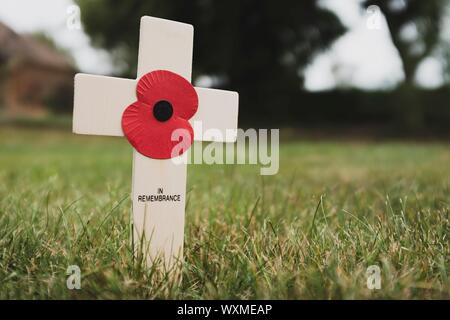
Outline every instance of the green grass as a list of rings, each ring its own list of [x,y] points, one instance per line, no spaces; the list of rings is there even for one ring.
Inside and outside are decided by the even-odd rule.
[[[179,285],[156,276],[152,269],[148,270],[133,262],[130,243],[130,209],[131,149],[124,139],[78,136],[59,131],[20,130],[4,128],[0,130],[0,298],[185,298],[190,299],[221,298],[325,299],[382,298],[450,298],[449,264],[450,146],[443,144],[292,142],[281,145],[279,175],[260,177],[258,167],[222,165],[207,166],[189,165],[183,282]],[[66,289],[66,267],[79,264],[82,274],[82,290]],[[382,289],[371,291],[366,288],[366,268],[371,265],[381,266]]]

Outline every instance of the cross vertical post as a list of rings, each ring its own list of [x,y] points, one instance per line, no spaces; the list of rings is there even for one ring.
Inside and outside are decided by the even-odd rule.
[[[133,229],[135,242],[143,237],[145,242],[149,241],[149,246],[140,249],[149,256],[149,260],[162,258],[169,269],[176,261],[182,259],[184,236],[185,200],[187,173],[187,167],[185,163],[175,164],[172,159],[163,160],[147,158],[133,149],[132,195],[133,217]],[[156,70],[168,70],[176,73],[191,81],[193,48],[193,29],[191,25],[166,21],[144,16],[141,20],[137,75],[138,79],[148,72]],[[158,189],[162,189],[165,194],[172,195],[180,195],[180,201],[171,203],[157,202],[141,202],[137,199],[141,195],[156,194]]]

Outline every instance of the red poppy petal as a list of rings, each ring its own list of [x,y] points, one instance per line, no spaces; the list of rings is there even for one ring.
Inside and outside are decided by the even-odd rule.
[[[193,129],[187,120],[177,117],[173,117],[167,121],[161,122],[155,119],[152,111],[152,107],[140,101],[137,101],[126,108],[122,117],[122,128],[127,139],[136,150],[145,156],[156,159],[169,159],[180,155],[187,151],[193,142]]]
[[[191,83],[181,76],[172,72],[164,70],[158,70],[146,74],[139,79],[137,86],[137,94],[138,100],[152,106],[159,101],[164,100],[169,102],[173,105],[174,116],[188,120],[197,112],[198,106],[198,97],[194,88]]]

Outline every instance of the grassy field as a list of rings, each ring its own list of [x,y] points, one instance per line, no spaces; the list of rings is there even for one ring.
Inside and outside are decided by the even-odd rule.
[[[180,298],[195,299],[216,298],[331,299],[376,298],[450,298],[449,264],[450,144],[435,144],[314,142],[289,142],[281,145],[280,173],[275,176],[260,176],[257,166],[205,166],[191,165],[189,169],[186,219],[185,258],[182,283],[178,286],[156,276],[133,261],[130,243],[130,211],[131,149],[124,139],[76,136],[63,131],[22,130],[3,128],[0,132],[0,298],[103,298]],[[68,290],[66,286],[66,267],[79,264],[82,274],[82,290]],[[371,264],[381,267],[381,290],[368,290],[366,284],[366,270]]]

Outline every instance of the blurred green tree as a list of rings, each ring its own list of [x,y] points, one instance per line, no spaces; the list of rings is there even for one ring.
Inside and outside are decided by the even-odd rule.
[[[421,62],[426,58],[432,56],[439,57],[444,67],[448,64],[447,46],[442,36],[445,26],[443,20],[449,9],[449,0],[364,0],[361,5],[366,6],[377,5],[386,18],[387,23],[393,42],[397,49],[402,60],[405,80],[394,96],[396,100],[396,107],[393,111],[397,122],[404,130],[413,131],[425,128],[426,116],[425,109],[420,102],[419,93],[415,87],[415,79],[417,70]]]
[[[443,20],[449,9],[449,0],[366,0],[361,3],[365,8],[374,5],[378,6],[386,18],[389,30],[391,34],[392,40],[398,51],[403,63],[403,67],[405,75],[405,86],[413,85],[417,69],[423,59],[432,55],[436,54],[442,44],[442,32],[445,27]]]
[[[215,87],[239,90],[241,102],[246,107],[241,109],[240,118],[249,118],[256,112],[264,112],[267,118],[277,113],[281,105],[285,111],[292,107],[299,107],[294,98],[302,86],[303,80],[302,70],[317,53],[329,47],[331,43],[345,31],[338,18],[331,12],[318,5],[318,1],[281,0],[277,1],[265,0],[230,0],[226,1],[198,0],[189,1],[181,0],[166,1],[142,0],[115,1],[110,0],[75,0],[81,9],[81,16],[85,31],[90,35],[94,45],[108,49],[116,59],[121,74],[132,78],[135,74],[138,45],[138,32],[140,16],[149,15],[195,24],[194,65],[193,75],[194,80],[200,76],[209,76]]]

